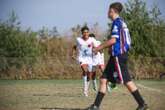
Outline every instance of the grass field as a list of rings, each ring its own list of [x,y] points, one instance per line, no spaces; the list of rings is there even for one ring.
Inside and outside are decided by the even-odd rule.
[[[91,88],[90,91],[90,96],[86,99],[82,94],[82,81],[80,80],[0,80],[0,110],[58,110],[80,110],[85,108],[90,105],[93,101],[95,97],[95,93]],[[138,86],[141,92],[148,103],[150,107],[150,110],[165,110],[165,81],[155,81],[151,80],[147,81],[145,80],[141,80],[143,81],[135,81]],[[103,101],[101,108],[103,110],[133,110],[137,107],[136,103],[131,95],[130,95],[125,87],[121,85],[119,85],[117,89],[116,89],[111,93],[107,93]]]

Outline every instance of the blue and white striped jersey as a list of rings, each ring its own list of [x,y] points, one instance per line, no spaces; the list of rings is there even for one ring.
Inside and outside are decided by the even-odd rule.
[[[130,36],[129,29],[128,29],[126,24],[122,18],[119,17],[115,19],[112,24],[111,33],[111,37],[115,37],[116,39],[116,43],[112,45],[111,50],[112,54],[111,52],[112,56],[118,56],[129,51],[131,44],[131,40]]]

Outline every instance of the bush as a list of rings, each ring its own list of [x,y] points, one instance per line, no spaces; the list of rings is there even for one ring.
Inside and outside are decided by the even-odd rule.
[[[165,26],[165,22],[162,20],[161,20],[159,16],[161,15],[159,8],[156,6],[154,6],[151,10],[147,10],[145,2],[141,0],[129,0],[128,3],[125,4],[125,9],[122,14],[123,17],[127,23],[129,28],[132,40],[132,47],[131,54],[135,56],[139,56],[140,55],[150,57],[165,57],[165,42],[164,44],[165,38],[165,30],[164,32]]]
[[[15,15],[13,12],[11,18],[5,22],[0,22],[0,71],[5,71],[9,69],[10,67],[14,66],[17,68],[21,68],[21,66],[25,64],[26,65],[31,65],[36,61],[36,57],[40,54],[40,46],[36,37],[36,33],[35,32],[25,31],[25,32],[20,30],[20,28],[18,24],[16,19],[15,20]]]

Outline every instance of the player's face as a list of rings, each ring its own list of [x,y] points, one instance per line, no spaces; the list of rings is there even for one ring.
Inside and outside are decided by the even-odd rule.
[[[115,10],[113,8],[109,8],[108,15],[108,19],[109,17],[112,21],[114,18],[114,17],[116,14]]]
[[[84,39],[88,39],[89,37],[89,31],[88,30],[84,30],[82,34],[84,38]]]

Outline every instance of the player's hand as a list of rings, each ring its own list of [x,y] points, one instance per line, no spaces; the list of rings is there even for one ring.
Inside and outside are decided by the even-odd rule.
[[[95,47],[91,50],[96,54],[99,52],[99,51],[97,47]]]

